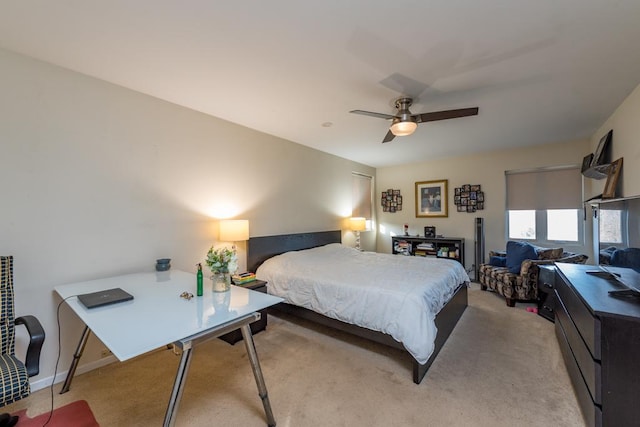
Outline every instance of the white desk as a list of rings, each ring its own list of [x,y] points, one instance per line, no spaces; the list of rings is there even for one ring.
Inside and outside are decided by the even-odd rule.
[[[206,289],[202,297],[196,297],[196,275],[176,270],[166,272],[140,273],[57,286],[55,290],[86,325],[75,354],[61,393],[67,392],[90,332],[94,333],[121,362],[172,343],[182,348],[182,356],[165,418],[165,426],[173,426],[189,366],[193,347],[199,343],[240,328],[242,333],[269,425],[275,425],[249,325],[260,318],[258,311],[281,302],[281,298],[234,286],[228,292],[216,293]],[[108,289],[119,287],[134,296],[134,300],[88,310],[77,300],[76,295]],[[194,297],[189,301],[179,296],[184,291],[192,293]]]

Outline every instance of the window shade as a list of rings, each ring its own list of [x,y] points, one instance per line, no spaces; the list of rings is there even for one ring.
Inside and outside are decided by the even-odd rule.
[[[582,205],[582,176],[578,167],[568,167],[564,168],[542,169],[524,171],[506,171],[507,205],[507,210],[536,210],[559,209],[580,209]]]
[[[352,217],[363,217],[368,220],[372,219],[372,177],[357,173],[352,173],[352,184],[353,188],[352,193]]]

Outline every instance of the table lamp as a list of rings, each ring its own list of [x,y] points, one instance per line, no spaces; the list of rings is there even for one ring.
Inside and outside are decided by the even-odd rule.
[[[355,232],[356,238],[356,242],[355,249],[361,250],[360,245],[360,231],[366,231],[366,219],[363,217],[351,217],[350,220],[350,226],[351,230]]]
[[[220,241],[229,242],[234,242],[232,248],[235,252],[236,247],[235,242],[241,241],[245,241],[249,239],[249,220],[223,220],[220,222],[219,233],[219,237]]]

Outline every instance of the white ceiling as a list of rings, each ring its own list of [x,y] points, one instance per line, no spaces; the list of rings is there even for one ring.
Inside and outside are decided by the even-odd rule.
[[[297,0],[185,0],[121,0],[99,1],[67,0],[12,0],[0,4],[0,46],[261,131],[349,159],[377,167],[502,148],[589,138],[640,82],[640,0],[395,0],[328,0],[312,2]],[[393,103],[402,93],[417,98],[410,110],[414,113],[479,106],[479,116],[420,124],[415,134],[381,144],[389,123],[382,119],[348,113],[356,109],[395,114]]]

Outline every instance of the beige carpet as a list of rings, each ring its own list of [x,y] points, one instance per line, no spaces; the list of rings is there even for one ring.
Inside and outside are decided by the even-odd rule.
[[[551,425],[584,426],[583,420],[559,351],[551,322],[525,310],[526,305],[508,308],[503,299],[494,294],[480,291],[477,284],[472,284],[469,294],[469,306],[446,344],[420,385],[412,383],[409,361],[401,352],[301,321],[270,315],[267,331],[254,336],[276,421],[280,427],[335,426],[546,426]],[[128,362],[115,364],[75,377],[70,393],[59,395],[60,384],[55,386],[55,407],[80,399],[88,401],[101,426],[161,426],[179,358],[169,350],[161,350]],[[177,426],[266,426],[265,417],[243,343],[233,346],[216,339],[196,348],[184,395],[178,411]],[[9,412],[28,407],[30,417],[49,410],[49,390],[41,390],[7,408]]]

